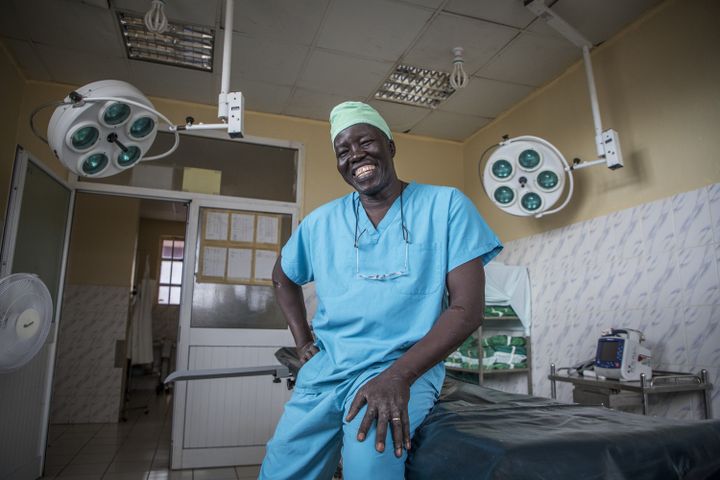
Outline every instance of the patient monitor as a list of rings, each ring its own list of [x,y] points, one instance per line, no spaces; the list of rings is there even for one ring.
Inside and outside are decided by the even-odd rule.
[[[644,339],[642,332],[631,329],[612,329],[608,332],[603,334],[598,341],[595,363],[595,371],[599,376],[622,381],[629,381],[640,380],[641,373],[649,378],[652,374],[652,368],[646,363],[651,357],[650,350],[640,344]]]

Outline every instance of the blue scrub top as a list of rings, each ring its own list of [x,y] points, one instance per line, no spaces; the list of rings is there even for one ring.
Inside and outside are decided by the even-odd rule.
[[[500,252],[502,245],[467,197],[455,188],[410,183],[402,193],[403,215],[409,243],[403,239],[399,196],[375,229],[355,193],[347,195],[318,208],[306,217],[282,249],[282,269],[288,278],[299,285],[315,281],[318,305],[312,324],[320,351],[301,369],[296,386],[300,389],[346,380],[365,372],[385,368],[427,334],[443,310],[446,288],[446,274],[455,268],[478,257],[486,264]],[[358,248],[354,248],[356,233],[356,211]]]

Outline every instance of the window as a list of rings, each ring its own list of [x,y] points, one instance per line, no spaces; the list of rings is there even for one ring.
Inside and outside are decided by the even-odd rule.
[[[159,277],[158,300],[158,304],[171,305],[179,305],[182,280],[184,249],[184,239],[176,237],[161,237],[160,273]]]

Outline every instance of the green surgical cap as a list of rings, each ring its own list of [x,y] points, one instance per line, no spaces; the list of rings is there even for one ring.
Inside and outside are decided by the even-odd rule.
[[[333,142],[338,134],[349,127],[358,124],[369,124],[379,129],[390,139],[392,139],[392,135],[389,127],[386,122],[378,112],[372,107],[362,102],[348,101],[337,105],[333,109],[330,114],[331,134],[331,142]]]

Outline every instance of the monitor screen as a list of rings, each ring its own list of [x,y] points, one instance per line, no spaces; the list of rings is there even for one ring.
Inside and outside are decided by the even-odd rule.
[[[599,345],[598,352],[598,356],[597,360],[605,362],[610,361],[615,361],[617,358],[618,349],[621,342],[617,341],[600,340]]]

